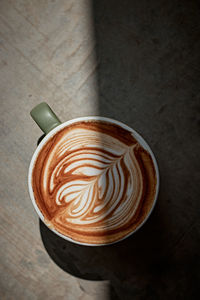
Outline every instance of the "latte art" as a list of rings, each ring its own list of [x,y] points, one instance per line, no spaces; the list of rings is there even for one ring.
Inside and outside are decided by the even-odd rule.
[[[35,199],[38,206],[48,224],[62,234],[76,241],[92,244],[101,244],[113,242],[122,238],[137,228],[146,217],[154,200],[156,188],[156,175],[151,156],[137,141],[130,132],[116,125],[98,121],[86,121],[73,124],[61,130],[47,142],[39,153],[34,166],[32,176],[32,185]]]

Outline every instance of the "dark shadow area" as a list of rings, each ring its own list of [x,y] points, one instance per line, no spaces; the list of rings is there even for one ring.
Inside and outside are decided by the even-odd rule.
[[[45,134],[44,134],[38,139],[37,143],[37,147],[39,145],[42,140],[45,136]]]
[[[99,115],[113,118],[122,121],[137,131],[146,139],[156,156],[159,166],[161,178],[161,186],[158,201],[154,211],[145,225],[137,232],[125,240],[111,246],[95,247],[79,246],[64,240],[53,233],[40,221],[41,236],[46,250],[55,263],[65,271],[75,276],[90,280],[98,280],[109,279],[111,285],[110,294],[110,299],[149,299],[198,299],[200,291],[199,287],[200,277],[200,228],[199,213],[200,209],[199,198],[199,174],[197,170],[200,144],[199,137],[199,114],[200,110],[199,101],[200,92],[198,80],[200,73],[200,41],[199,37],[200,27],[200,6],[198,1],[167,1],[161,0],[145,1],[102,1],[92,1],[92,6],[94,20],[94,30],[96,42],[96,54],[98,62],[97,76],[99,91]]]
[[[93,13],[96,44],[96,54],[98,63],[97,74],[99,93],[99,115],[110,117],[124,122],[140,133],[147,141],[155,154],[158,162],[161,176],[161,183],[160,194],[155,212],[145,226],[137,233],[125,242],[115,246],[107,248],[107,259],[113,267],[110,271],[111,284],[120,299],[196,299],[199,294],[200,240],[199,201],[200,197],[198,185],[199,179],[199,172],[197,168],[200,159],[199,155],[200,143],[199,135],[200,91],[198,79],[200,75],[200,21],[199,17],[200,9],[199,1],[155,0],[151,1],[143,0],[103,1],[93,1]],[[104,253],[101,248],[98,253]]]

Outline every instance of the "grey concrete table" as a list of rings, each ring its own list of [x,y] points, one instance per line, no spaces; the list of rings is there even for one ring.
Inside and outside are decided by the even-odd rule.
[[[159,0],[147,1],[107,1],[67,0],[50,1],[0,0],[0,54],[1,158],[0,261],[0,299],[86,299],[199,299],[200,265],[200,247],[199,146],[200,50],[200,23],[199,19],[200,7],[198,1]],[[79,116],[94,115],[108,116],[126,123],[142,134],[152,148],[158,160],[161,176],[161,188],[157,205],[151,217],[144,227],[124,242],[111,246],[96,248],[77,246],[58,238],[43,224],[39,221],[29,198],[27,184],[27,173],[30,160],[41,132],[29,117],[29,111],[41,101],[47,101],[57,114],[63,121]]]

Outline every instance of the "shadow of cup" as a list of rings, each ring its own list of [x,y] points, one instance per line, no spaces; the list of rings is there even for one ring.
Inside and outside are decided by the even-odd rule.
[[[47,252],[53,261],[62,269],[66,272],[76,277],[89,280],[111,280],[116,279],[122,281],[130,279],[135,274],[138,278],[143,275],[147,276],[148,271],[154,268],[155,264],[159,264],[158,258],[164,250],[162,236],[159,235],[158,228],[162,226],[158,208],[155,208],[155,212],[153,212],[151,217],[143,227],[143,228],[126,239],[115,244],[111,245],[95,247],[79,245],[65,240],[54,233],[40,220],[40,230],[42,241]]]

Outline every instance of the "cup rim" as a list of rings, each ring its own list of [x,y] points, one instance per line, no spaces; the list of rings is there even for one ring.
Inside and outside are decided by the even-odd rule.
[[[124,240],[129,237],[140,229],[146,222],[150,216],[154,208],[157,201],[160,183],[160,179],[158,165],[155,157],[153,152],[148,144],[144,139],[139,133],[129,126],[120,121],[111,118],[98,116],[88,116],[86,117],[80,117],[72,119],[62,123],[50,131],[42,140],[35,150],[32,156],[29,167],[28,174],[28,184],[29,194],[33,204],[34,208],[42,222],[52,231],[57,235],[62,238],[66,240],[79,245],[88,246],[102,246],[111,245],[119,242]],[[156,173],[156,180],[157,178],[156,186],[156,190],[154,200],[150,210],[144,220],[135,229],[125,236],[113,242],[97,244],[93,244],[82,242],[77,241],[59,232],[55,229],[51,227],[45,219],[42,213],[38,207],[34,195],[32,185],[32,173],[35,162],[38,155],[42,148],[46,143],[49,139],[62,129],[72,124],[82,121],[89,121],[91,120],[104,121],[113,124],[115,124],[127,130],[132,133],[132,134],[141,145],[151,156],[154,166]]]

